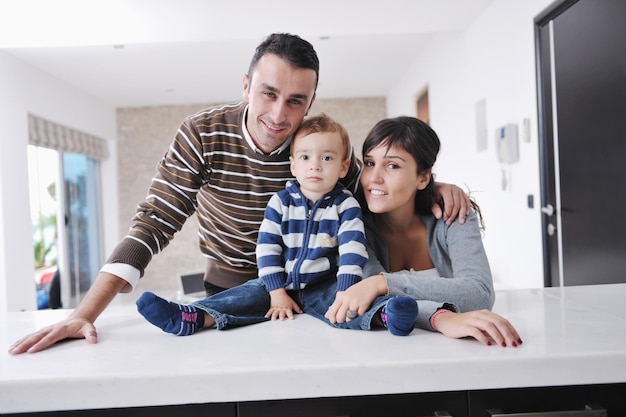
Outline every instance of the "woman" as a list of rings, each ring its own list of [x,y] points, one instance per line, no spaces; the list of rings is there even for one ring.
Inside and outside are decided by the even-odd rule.
[[[362,193],[361,198],[365,219],[370,258],[363,274],[370,277],[347,289],[331,306],[325,316],[332,322],[341,322],[352,316],[363,314],[378,295],[408,295],[418,301],[418,316],[415,327],[437,331],[454,338],[473,337],[485,345],[518,346],[522,342],[516,330],[506,319],[490,311],[494,301],[493,283],[488,262],[482,243],[480,213],[475,203],[464,224],[455,221],[448,226],[444,220],[437,220],[432,214],[433,167],[440,147],[440,142],[436,134],[429,126],[418,119],[406,116],[382,120],[369,133],[363,145],[363,158],[364,166],[361,178]]]

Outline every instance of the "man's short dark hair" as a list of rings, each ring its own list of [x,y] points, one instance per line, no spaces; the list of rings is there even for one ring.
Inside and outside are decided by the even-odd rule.
[[[248,72],[248,78],[252,80],[252,74],[259,60],[266,54],[274,54],[288,61],[296,68],[311,69],[315,71],[316,75],[316,81],[315,85],[316,89],[319,79],[319,60],[316,52],[311,43],[298,36],[287,33],[275,33],[268,36],[262,43],[258,45],[251,61]]]

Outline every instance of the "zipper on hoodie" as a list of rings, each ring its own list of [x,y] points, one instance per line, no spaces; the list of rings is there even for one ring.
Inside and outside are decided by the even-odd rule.
[[[311,201],[302,195],[303,200],[306,207],[306,222],[302,245],[299,252],[297,261],[292,271],[293,280],[293,288],[297,290],[302,289],[301,284],[300,275],[302,264],[307,257],[310,247],[309,248],[310,242],[311,230],[313,222],[312,218],[312,214],[322,202],[323,198],[320,198],[311,208]]]

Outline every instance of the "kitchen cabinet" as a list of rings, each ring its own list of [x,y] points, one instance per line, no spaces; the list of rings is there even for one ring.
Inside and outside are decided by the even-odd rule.
[[[489,390],[387,395],[260,401],[225,404],[221,403],[115,409],[61,411],[44,413],[50,417],[77,417],[86,415],[108,417],[192,417],[197,416],[230,417],[398,417],[599,417],[626,415],[626,384],[596,385]],[[0,414],[5,417],[30,417],[43,415],[40,413]]]
[[[86,416],[101,417],[208,417],[237,417],[237,404],[217,403],[215,404],[201,404],[185,405],[150,407],[94,409],[44,412],[9,414],[0,414],[3,417],[34,417],[38,416],[53,417],[82,417]]]
[[[351,417],[411,417],[434,416],[437,411],[447,410],[451,416],[468,417],[467,400],[467,394],[463,392],[439,392],[437,393],[405,394],[328,398],[250,402],[246,402],[239,405],[239,417],[336,417],[340,416]]]
[[[600,384],[595,385],[548,387],[541,387],[493,390],[481,390],[469,392],[469,413],[471,417],[489,417],[496,415],[522,417],[561,417],[601,417],[603,409],[607,416],[621,416],[626,415],[626,384]],[[571,414],[557,414],[566,411]],[[586,410],[586,408],[593,408],[593,410]]]
[[[239,405],[239,417],[335,417],[339,416],[354,417],[445,417],[449,416],[456,417],[583,417],[621,416],[626,415],[626,384],[594,385],[528,388],[411,394],[340,398],[333,398],[243,403]]]

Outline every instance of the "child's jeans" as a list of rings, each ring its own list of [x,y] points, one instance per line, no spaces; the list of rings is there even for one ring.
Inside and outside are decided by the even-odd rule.
[[[216,328],[221,330],[230,327],[243,326],[271,320],[265,317],[270,307],[270,296],[263,284],[261,279],[258,278],[221,292],[191,304],[195,307],[208,313],[216,321]],[[325,322],[333,327],[366,330],[370,330],[373,316],[389,301],[390,296],[380,296],[375,299],[370,309],[364,314],[348,322],[332,324],[323,316],[334,301],[336,294],[336,280],[330,279],[325,281],[308,286],[301,290],[288,290],[288,293],[304,312]]]

